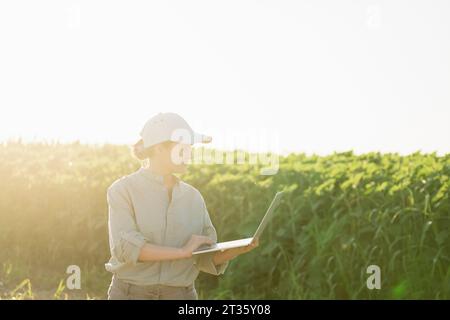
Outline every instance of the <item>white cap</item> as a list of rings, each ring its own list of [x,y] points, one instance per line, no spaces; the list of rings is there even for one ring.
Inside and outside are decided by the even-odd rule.
[[[208,143],[212,141],[212,137],[194,132],[187,122],[180,116],[174,113],[159,113],[147,121],[140,133],[144,143],[144,149],[160,143],[167,141],[179,142],[187,144],[202,143]]]

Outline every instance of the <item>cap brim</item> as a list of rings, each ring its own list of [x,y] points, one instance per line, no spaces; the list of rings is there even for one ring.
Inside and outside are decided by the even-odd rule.
[[[200,133],[194,132],[194,136],[193,143],[208,143],[212,142],[212,137],[210,136],[205,135]]]
[[[185,135],[181,136],[177,139],[172,137],[171,141],[179,143],[189,144],[192,145],[198,143],[209,143],[212,141],[212,137],[199,133],[191,131],[191,135]]]

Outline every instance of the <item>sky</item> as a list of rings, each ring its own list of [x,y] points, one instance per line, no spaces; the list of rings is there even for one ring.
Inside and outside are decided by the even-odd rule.
[[[183,116],[195,130],[213,136],[213,148],[241,148],[253,151],[300,152],[324,154],[352,150],[358,153],[374,151],[408,153],[416,151],[450,153],[450,0],[335,1],[274,1],[28,1],[0,1],[0,142],[20,137],[27,141],[47,141],[131,144],[138,140],[140,131],[147,120],[159,112],[176,112]]]

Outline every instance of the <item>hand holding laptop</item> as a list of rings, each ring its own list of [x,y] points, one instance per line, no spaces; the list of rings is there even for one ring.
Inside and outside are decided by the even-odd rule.
[[[238,254],[246,253],[254,249],[259,246],[259,238],[255,238],[251,243],[243,247],[232,248],[224,250],[225,251],[227,251],[233,254],[240,255]]]
[[[259,238],[279,205],[283,196],[283,192],[277,192],[261,222],[253,236],[248,238],[224,242],[215,243],[211,245],[201,245],[192,252],[192,255],[198,255],[213,252],[217,252],[214,258],[214,262],[216,265],[232,259],[238,255],[252,250],[259,245]]]
[[[198,235],[192,235],[189,241],[183,246],[182,251],[184,252],[183,256],[191,257],[193,252],[204,246],[210,246],[215,245],[214,241],[210,238],[206,236]],[[235,256],[251,251],[259,245],[259,239],[255,238],[251,243],[245,246],[226,249],[221,250],[221,252],[227,251],[229,255]]]
[[[240,255],[248,252],[256,248],[259,244],[259,240],[258,238],[254,238],[252,242],[246,246],[230,248],[229,249],[225,249],[219,252],[216,252],[215,256],[213,257],[213,261],[215,265],[219,265],[229,260],[231,260]]]

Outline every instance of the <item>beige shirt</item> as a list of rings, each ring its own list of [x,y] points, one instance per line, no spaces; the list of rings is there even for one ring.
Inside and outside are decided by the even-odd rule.
[[[200,271],[216,275],[223,274],[229,263],[228,261],[220,265],[214,265],[212,259],[215,252],[184,259],[142,262],[138,261],[140,251],[145,243],[181,248],[193,234],[208,236],[217,242],[216,231],[211,221],[203,198],[198,190],[190,185],[178,179],[172,191],[172,201],[169,202],[168,190],[163,183],[163,177],[155,174],[142,167],[135,172],[117,180],[107,189],[107,196],[109,215],[109,237],[111,256],[109,262],[105,264],[106,269],[115,274],[118,278],[131,284],[142,285],[160,284],[174,286],[187,286],[193,283]]]

